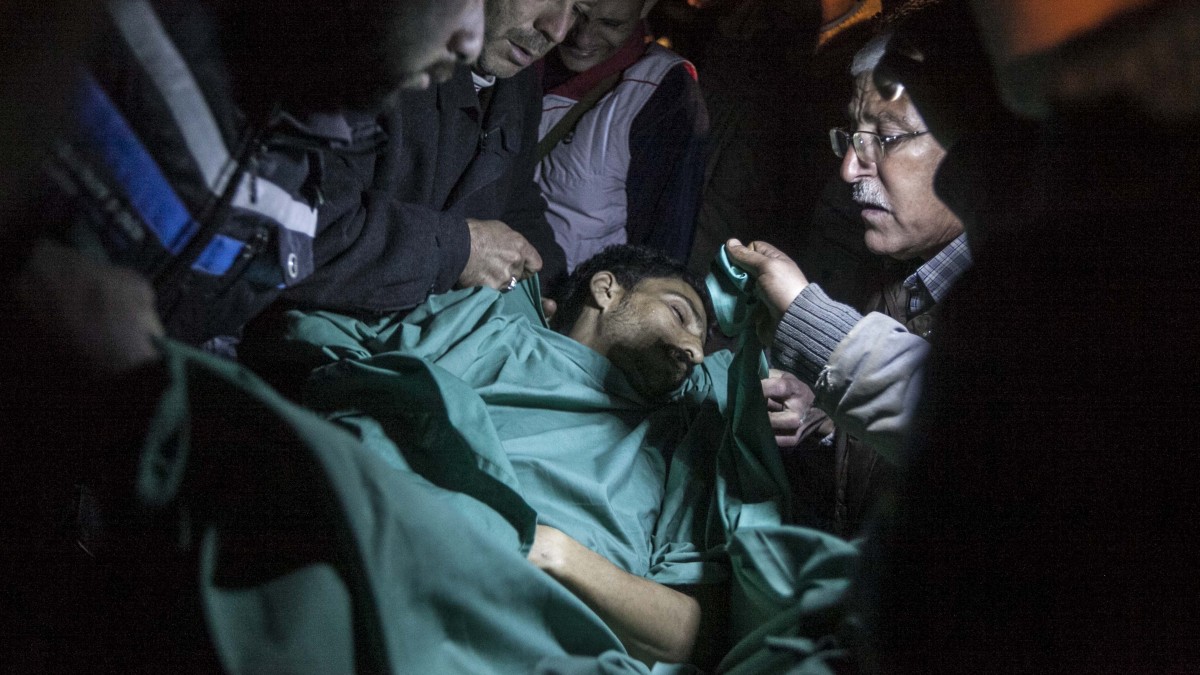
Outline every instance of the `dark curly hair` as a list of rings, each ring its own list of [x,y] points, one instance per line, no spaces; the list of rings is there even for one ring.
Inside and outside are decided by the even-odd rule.
[[[609,246],[579,265],[562,285],[557,295],[558,308],[550,322],[551,328],[560,333],[566,333],[572,328],[580,316],[591,292],[590,281],[595,274],[601,271],[610,271],[623,288],[631,290],[644,279],[661,278],[677,278],[683,280],[694,289],[703,302],[707,318],[707,332],[711,333],[715,320],[711,299],[704,281],[688,270],[684,264],[654,249],[643,246],[622,244]]]

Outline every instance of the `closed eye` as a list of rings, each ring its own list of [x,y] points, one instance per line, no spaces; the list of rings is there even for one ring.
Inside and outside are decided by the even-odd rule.
[[[685,320],[683,311],[676,305],[672,304],[670,306],[672,310],[675,314],[678,320],[681,325],[686,325],[686,320]]]

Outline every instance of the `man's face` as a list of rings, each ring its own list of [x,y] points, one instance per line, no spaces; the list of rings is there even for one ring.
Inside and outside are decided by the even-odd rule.
[[[937,197],[933,190],[933,176],[946,152],[931,134],[926,134],[900,140],[884,148],[883,157],[876,163],[863,163],[853,149],[846,153],[841,163],[841,177],[853,186],[853,198],[862,207],[861,216],[865,225],[865,243],[871,252],[903,260],[931,257],[962,232],[962,224]],[[924,122],[906,94],[902,92],[892,100],[885,98],[876,87],[870,72],[858,76],[850,111],[854,131],[874,132],[886,137],[927,130]]]
[[[511,77],[543,56],[564,39],[579,14],[587,13],[593,0],[485,0],[486,27],[483,47],[477,67],[481,73],[502,78]]]
[[[614,305],[600,316],[596,348],[624,373],[632,386],[649,400],[661,400],[684,381],[694,366],[703,361],[707,316],[701,298],[689,284],[679,278],[651,278],[643,280],[632,289],[622,289]]]
[[[579,19],[559,49],[560,58],[568,69],[575,72],[583,72],[609,59],[630,38],[640,25],[640,14],[644,0],[596,0],[590,11]]]
[[[423,89],[435,82],[443,82],[449,79],[458,64],[475,62],[482,48],[484,31],[484,0],[408,0],[400,3],[391,19],[392,30],[388,33],[386,57],[402,89]]]
[[[472,63],[481,51],[483,32],[483,0],[343,0],[342,4],[313,0],[258,0],[254,2],[228,3],[224,22],[247,34],[240,38],[241,57],[262,73],[253,85],[261,90],[274,89],[269,98],[281,100],[291,112],[348,109],[377,111],[381,105],[391,105],[400,88],[417,89],[449,77],[457,63]]]

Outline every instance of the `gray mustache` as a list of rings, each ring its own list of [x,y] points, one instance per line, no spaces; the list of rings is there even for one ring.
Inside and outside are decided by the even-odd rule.
[[[867,204],[889,210],[890,206],[876,183],[869,181],[860,181],[852,184],[852,194],[854,201],[863,204]]]

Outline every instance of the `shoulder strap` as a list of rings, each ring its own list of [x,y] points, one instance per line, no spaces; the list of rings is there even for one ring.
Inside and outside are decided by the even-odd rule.
[[[562,117],[539,142],[537,148],[537,159],[539,163],[569,132],[573,130],[579,119],[619,82],[622,76],[622,72],[617,72],[600,81]]]

